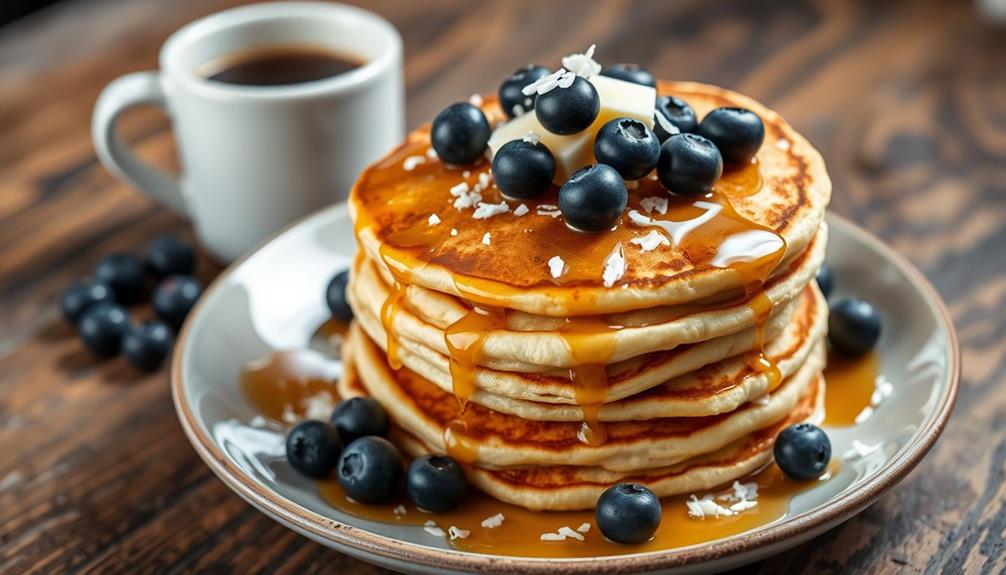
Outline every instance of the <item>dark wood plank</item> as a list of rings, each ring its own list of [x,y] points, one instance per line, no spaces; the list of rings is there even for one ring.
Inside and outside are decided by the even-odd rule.
[[[665,77],[709,81],[739,89],[775,107],[823,151],[835,183],[833,209],[865,225],[920,266],[948,300],[964,347],[964,388],[953,420],[931,456],[903,483],[860,516],[810,543],[742,571],[791,573],[1002,571],[1005,567],[1006,394],[1000,388],[1006,378],[1006,70],[1006,33],[981,24],[969,2],[642,2],[394,2],[361,2],[385,16],[403,31],[407,52],[408,122],[413,126],[429,118],[446,102],[493,89],[508,71],[528,61],[549,62],[596,41],[604,61],[639,61]],[[374,573],[380,570],[325,549],[275,524],[239,500],[203,466],[185,439],[173,413],[165,373],[141,376],[119,360],[101,363],[88,358],[59,317],[55,303],[62,288],[111,250],[134,249],[158,233],[171,230],[192,238],[185,223],[110,177],[96,162],[89,141],[90,110],[102,86],[124,72],[155,67],[158,46],[171,31],[190,19],[234,4],[236,0],[101,0],[62,3],[0,33],[0,330],[0,572],[307,572]],[[169,125],[157,112],[130,113],[123,130],[145,157],[166,167],[176,165]],[[201,257],[199,275],[208,282],[220,269]]]

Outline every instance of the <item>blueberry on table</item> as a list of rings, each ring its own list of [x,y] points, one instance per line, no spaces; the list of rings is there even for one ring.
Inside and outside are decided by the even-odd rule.
[[[202,293],[202,286],[196,279],[190,276],[172,276],[162,281],[155,290],[152,301],[153,307],[158,317],[176,330],[180,327]]]
[[[147,252],[147,264],[153,275],[157,278],[163,278],[174,275],[192,275],[195,270],[195,255],[192,247],[175,236],[166,234],[155,237],[148,245]]]
[[[826,469],[831,458],[831,445],[827,434],[820,428],[810,423],[799,423],[786,428],[777,436],[773,451],[776,463],[787,476],[799,480],[808,480],[820,477]]]
[[[538,120],[547,131],[560,135],[569,135],[581,132],[592,124],[600,112],[600,97],[594,86],[589,81],[577,75],[568,87],[557,86],[545,93],[538,96],[535,105],[535,113]]]
[[[406,491],[411,501],[424,510],[435,512],[444,512],[458,507],[465,493],[467,485],[465,473],[461,465],[451,457],[440,455],[428,455],[413,460],[409,466],[406,475]]]
[[[549,149],[542,143],[537,141],[513,140],[503,145],[496,153],[493,159],[492,168],[493,179],[504,196],[520,199],[530,199],[539,196],[551,186],[556,170],[556,161]]]
[[[607,65],[602,67],[600,74],[604,76],[633,83],[656,88],[656,80],[653,74],[646,69],[637,64],[629,63],[616,63],[618,64]]]
[[[834,277],[831,268],[826,264],[822,264],[817,273],[816,280],[819,289],[826,299],[830,296],[834,286]]]
[[[881,319],[879,314],[872,304],[864,300],[856,298],[847,298],[834,303],[830,308],[828,336],[832,349],[840,354],[848,356],[856,356],[864,354],[872,349],[879,339],[881,331]]]
[[[60,304],[62,312],[66,320],[75,324],[79,321],[85,312],[93,306],[102,303],[115,303],[113,291],[108,283],[100,280],[84,279],[73,282],[62,295]]]
[[[676,133],[693,133],[697,126],[697,119],[694,110],[682,99],[672,96],[662,96],[657,99],[654,120],[654,131],[661,144]]]
[[[148,371],[153,371],[159,368],[170,353],[173,342],[173,336],[170,327],[163,322],[156,320],[150,320],[139,325],[133,326],[124,334],[122,345],[122,352],[131,365],[141,370]]]
[[[119,252],[107,255],[100,260],[94,271],[95,278],[105,282],[112,288],[116,301],[124,305],[132,304],[141,300],[145,294],[147,277],[145,265],[141,259],[131,254]]]
[[[626,180],[637,180],[643,178],[655,168],[660,155],[661,149],[659,141],[652,131],[643,123],[631,118],[618,118],[605,123],[597,133],[594,143],[594,154],[598,163],[611,166]]]
[[[332,424],[339,432],[345,443],[349,443],[361,437],[370,436],[386,436],[389,428],[389,422],[386,412],[379,402],[372,398],[366,397],[357,397],[342,401],[335,407],[330,420]]]
[[[503,81],[498,90],[498,95],[500,106],[509,118],[517,117],[519,111],[526,112],[533,109],[537,94],[525,95],[522,91],[526,86],[549,74],[549,70],[543,66],[537,65],[528,65],[516,70],[513,74]]]
[[[657,166],[657,175],[662,185],[672,193],[685,196],[697,196],[710,192],[722,173],[723,162],[719,152],[715,145],[704,137],[689,133],[673,135],[663,143]]]
[[[89,308],[83,315],[78,325],[78,333],[86,348],[96,355],[104,357],[112,357],[119,353],[124,335],[129,328],[129,319],[128,312],[121,306],[115,303],[103,302]]]
[[[349,270],[342,270],[335,275],[330,281],[326,289],[326,301],[329,309],[332,315],[341,321],[348,322],[353,319],[354,313],[348,302],[346,292],[349,279]]]
[[[431,130],[431,143],[440,158],[448,164],[457,165],[471,164],[484,155],[491,133],[491,127],[482,110],[468,103],[453,103],[438,114],[433,122]]]
[[[660,501],[652,491],[644,486],[633,483],[625,483],[615,485],[605,490],[598,500],[595,512],[595,519],[598,527],[606,538],[616,543],[631,544],[643,543],[651,539],[659,526],[662,518],[662,509]]]
[[[563,185],[558,192],[559,207],[567,225],[577,231],[590,232],[600,232],[611,228],[616,222],[625,208],[628,200],[628,193],[623,179],[614,168],[603,164],[594,164],[577,170]]]
[[[287,460],[294,469],[300,473],[311,478],[320,479],[326,478],[335,468],[339,461],[342,450],[342,445],[339,434],[332,426],[324,422],[315,420],[308,420],[298,424],[292,428],[287,437],[286,444],[286,450]]]
[[[384,438],[368,436],[356,440],[348,444],[343,451],[337,467],[337,476],[341,486],[349,497],[358,502],[367,504],[380,503],[391,497],[402,480],[403,472],[403,464],[401,456],[393,444]]]
[[[719,150],[725,163],[732,165],[739,165],[750,161],[758,151],[764,139],[765,131],[764,124],[759,116],[746,108],[734,107],[721,107],[713,110],[706,115],[698,126],[696,132],[714,143]]]

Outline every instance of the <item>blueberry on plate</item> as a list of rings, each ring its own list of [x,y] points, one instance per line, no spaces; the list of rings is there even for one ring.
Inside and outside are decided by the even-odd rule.
[[[662,96],[657,99],[654,120],[654,131],[661,144],[676,133],[689,133],[695,131],[697,124],[697,119],[694,110],[682,99],[672,96]]]
[[[389,422],[386,412],[379,402],[372,398],[366,397],[356,397],[342,401],[335,407],[330,420],[332,424],[339,432],[345,443],[349,443],[361,437],[370,436],[386,436],[389,428]]]
[[[629,63],[616,63],[618,64],[606,65],[602,67],[600,74],[604,76],[633,83],[656,88],[656,80],[653,74],[646,69],[637,64]]]
[[[826,299],[831,295],[834,285],[834,277],[831,268],[826,264],[822,264],[816,276],[816,282],[821,292]]]
[[[409,466],[406,475],[406,491],[411,501],[424,510],[435,512],[444,512],[456,508],[465,494],[467,485],[464,471],[461,465],[451,457],[440,455],[428,455],[413,460]]]
[[[403,464],[401,456],[393,444],[381,437],[368,436],[356,440],[348,444],[343,451],[337,467],[337,476],[341,486],[349,497],[358,502],[368,504],[379,503],[388,499],[395,491],[402,480],[403,472]]]
[[[510,119],[534,108],[537,94],[525,95],[522,91],[525,87],[551,73],[545,66],[535,65],[527,65],[517,70],[500,85],[498,95],[500,106]]]
[[[560,135],[569,135],[581,132],[592,124],[600,112],[600,97],[594,86],[589,81],[577,75],[568,87],[564,88],[558,86],[538,96],[535,105],[535,113],[538,120],[547,131]]]
[[[195,255],[192,247],[175,236],[166,234],[155,237],[148,245],[146,255],[148,268],[156,278],[163,278],[174,275],[192,275],[195,270]]]
[[[826,469],[831,458],[831,445],[827,434],[820,428],[810,423],[799,423],[786,428],[777,436],[773,451],[776,463],[787,476],[799,480],[808,480],[820,477]]]
[[[594,164],[577,170],[563,185],[558,192],[559,207],[567,225],[577,231],[590,232],[600,232],[611,228],[616,222],[625,208],[628,200],[628,193],[623,179],[615,169],[603,164]]]
[[[621,483],[613,486],[604,491],[598,500],[595,512],[596,524],[606,538],[616,543],[629,544],[643,543],[652,538],[660,524],[662,516],[662,509],[660,501],[652,491],[644,486],[633,483]]]
[[[104,357],[112,357],[119,353],[124,335],[129,328],[129,319],[128,312],[121,306],[115,303],[103,302],[93,306],[84,313],[78,325],[78,333],[86,348],[96,355]]]
[[[856,356],[864,354],[872,349],[879,339],[881,331],[881,319],[879,314],[872,304],[864,300],[856,298],[847,298],[830,305],[829,328],[828,336],[832,349],[840,354],[848,356]]]
[[[503,145],[496,153],[493,159],[492,168],[493,179],[504,196],[520,199],[530,199],[539,196],[551,186],[556,170],[556,161],[549,149],[542,143],[537,141],[513,140]]]
[[[694,196],[709,193],[723,172],[723,162],[719,152],[715,145],[704,137],[689,133],[673,135],[663,143],[657,167],[657,175],[662,185],[669,191],[677,195]]]
[[[160,283],[155,290],[152,301],[153,307],[158,317],[164,321],[174,329],[179,329],[186,317],[202,293],[202,286],[196,279],[190,276],[171,276]]]
[[[637,180],[643,178],[655,168],[660,155],[660,143],[652,131],[643,123],[631,118],[616,118],[603,125],[596,135],[594,143],[594,154],[598,163],[611,166],[626,180]]]
[[[354,313],[348,302],[346,294],[349,277],[349,270],[343,270],[334,275],[326,289],[326,301],[329,309],[332,315],[341,321],[348,322],[353,319]]]
[[[124,305],[136,303],[142,299],[146,290],[146,269],[142,260],[132,254],[120,252],[107,255],[99,261],[94,272],[95,278],[105,282],[112,288],[116,301]]]
[[[457,165],[471,164],[484,155],[491,133],[491,127],[482,110],[468,103],[453,103],[438,114],[433,122],[431,132],[431,143],[440,158],[448,164]]]
[[[135,326],[131,326],[124,335],[122,343],[122,352],[131,365],[141,370],[148,371],[153,371],[159,368],[170,353],[173,342],[173,337],[170,327],[163,322],[156,320],[151,320]]]
[[[291,429],[286,439],[286,453],[289,464],[297,471],[306,476],[317,479],[322,479],[328,477],[340,460],[342,446],[339,434],[334,427],[324,422],[315,420],[307,420],[298,424]]]
[[[109,284],[100,280],[84,279],[73,282],[62,295],[60,304],[62,312],[66,320],[75,324],[79,321],[85,312],[93,306],[102,303],[115,303],[113,292]]]
[[[754,157],[764,140],[765,130],[763,122],[759,116],[746,108],[734,107],[721,107],[713,110],[706,115],[698,126],[696,132],[714,143],[719,150],[725,163],[732,165],[739,165],[748,162]]]

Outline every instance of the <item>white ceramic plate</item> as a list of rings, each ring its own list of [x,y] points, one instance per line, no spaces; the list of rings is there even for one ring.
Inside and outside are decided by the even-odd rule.
[[[249,426],[256,413],[236,385],[243,365],[273,350],[305,348],[308,336],[329,317],[323,293],[333,273],[348,266],[354,249],[352,224],[343,205],[336,205],[301,221],[222,273],[201,299],[179,338],[172,366],[172,386],[177,412],[190,441],[212,470],[235,492],[273,519],[333,549],[397,571],[428,573],[463,572],[608,573],[716,571],[755,561],[806,541],[858,513],[908,473],[933,445],[949,416],[957,392],[959,365],[957,342],[949,318],[935,291],[911,265],[864,231],[832,215],[828,259],[837,279],[835,298],[853,294],[870,300],[883,314],[884,330],[879,347],[883,374],[894,386],[893,396],[878,406],[874,415],[856,427],[828,429],[836,458],[850,450],[852,439],[883,446],[869,456],[847,462],[833,479],[795,497],[786,518],[737,536],[669,551],[580,559],[508,558],[455,551],[418,527],[383,524],[359,519],[326,505],[312,482],[294,473],[285,462],[283,433]]]

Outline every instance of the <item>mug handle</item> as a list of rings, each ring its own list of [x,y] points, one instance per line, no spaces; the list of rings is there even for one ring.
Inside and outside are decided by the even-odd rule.
[[[96,102],[92,118],[92,138],[98,157],[103,165],[112,173],[181,215],[187,214],[184,197],[179,182],[169,175],[139,160],[129,149],[116,130],[116,123],[122,113],[132,107],[148,105],[157,106],[167,111],[166,100],[158,72],[144,71],[121,76],[106,86]]]

